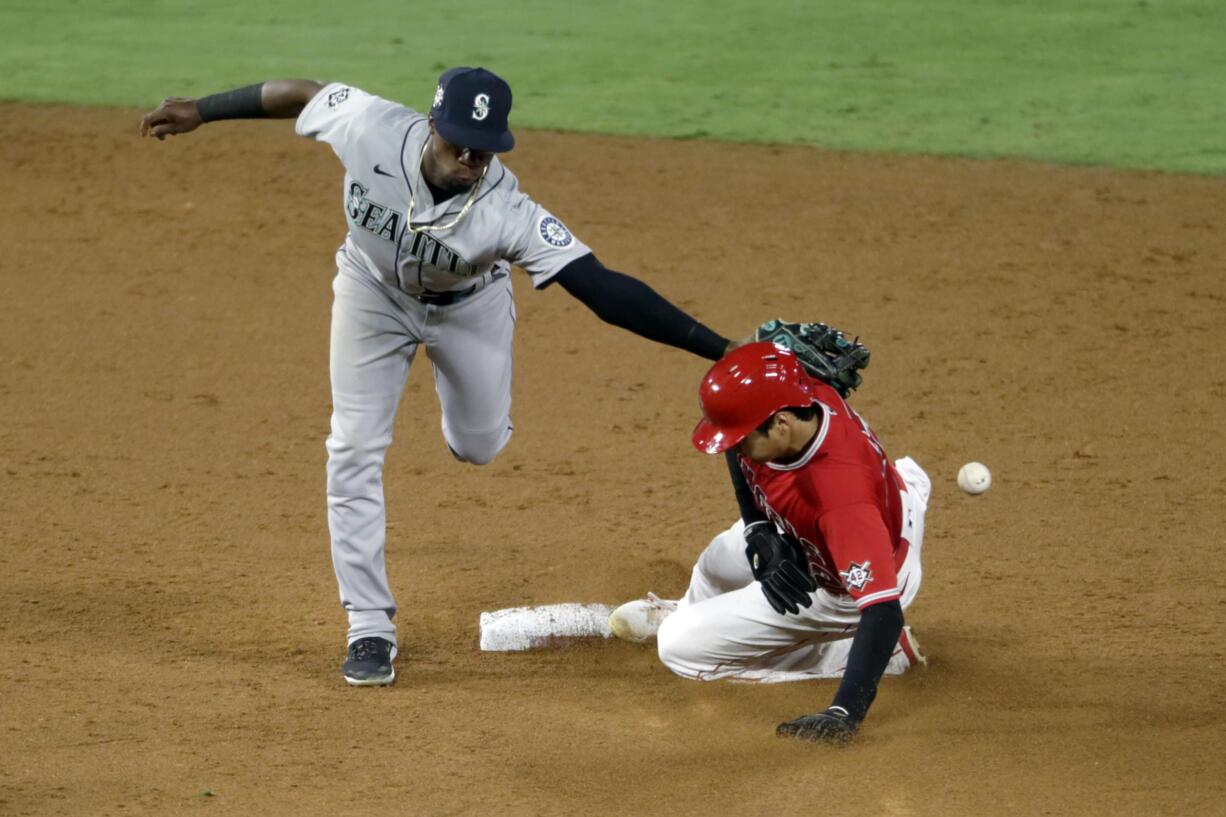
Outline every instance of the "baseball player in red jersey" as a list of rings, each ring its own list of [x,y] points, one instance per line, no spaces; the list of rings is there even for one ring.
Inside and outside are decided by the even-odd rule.
[[[657,626],[660,659],[677,674],[690,678],[782,681],[837,677],[843,679],[829,709],[780,724],[778,735],[841,744],[853,736],[869,710],[882,674],[900,674],[924,659],[902,615],[916,595],[921,581],[920,553],[930,481],[910,457],[892,463],[871,429],[834,387],[808,376],[792,353],[769,343],[753,343],[729,353],[709,370],[699,391],[704,416],[693,433],[694,446],[707,453],[726,452],[743,518],[713,540],[695,564],[687,594],[675,605],[655,599],[623,605],[610,619],[615,632],[639,640]]]

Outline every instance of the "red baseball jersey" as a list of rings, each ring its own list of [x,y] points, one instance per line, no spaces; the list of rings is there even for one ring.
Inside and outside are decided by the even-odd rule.
[[[817,582],[832,593],[851,595],[859,608],[900,598],[902,591],[897,574],[906,556],[908,544],[901,536],[904,484],[870,428],[833,388],[819,381],[813,390],[820,412],[818,434],[794,462],[760,464],[739,458],[759,508],[779,527],[801,542]]]

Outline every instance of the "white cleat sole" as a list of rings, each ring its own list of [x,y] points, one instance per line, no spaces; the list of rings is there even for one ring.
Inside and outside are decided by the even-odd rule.
[[[389,675],[375,678],[361,679],[344,676],[345,681],[352,686],[376,686],[391,685],[395,679],[395,670],[393,669]]]

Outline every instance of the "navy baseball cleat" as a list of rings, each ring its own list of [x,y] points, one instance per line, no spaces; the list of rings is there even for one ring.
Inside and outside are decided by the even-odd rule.
[[[347,683],[354,686],[371,685],[388,685],[394,681],[395,673],[392,663],[396,656],[396,646],[388,640],[377,637],[366,637],[349,644],[347,658],[342,667],[342,673]]]

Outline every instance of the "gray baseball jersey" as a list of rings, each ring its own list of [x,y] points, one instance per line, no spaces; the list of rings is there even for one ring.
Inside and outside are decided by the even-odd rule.
[[[472,196],[471,208],[454,226],[436,232],[418,231],[413,227],[447,225],[457,217],[469,199],[468,193],[437,203],[421,176],[421,156],[430,131],[427,117],[403,105],[374,96],[355,87],[333,82],[321,90],[301,112],[295,127],[297,133],[329,144],[345,166],[344,206],[349,232],[340,253],[351,267],[410,294],[482,288],[512,263],[526,270],[538,289],[569,263],[591,251],[566,228],[562,222],[520,190],[515,175],[494,158]]]

